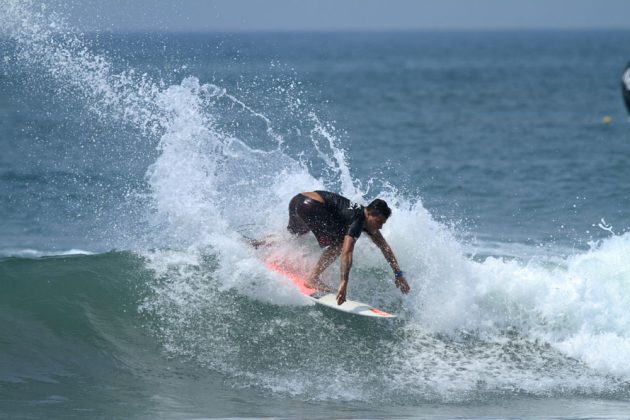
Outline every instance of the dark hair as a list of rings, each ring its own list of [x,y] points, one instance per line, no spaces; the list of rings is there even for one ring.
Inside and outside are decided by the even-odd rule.
[[[391,210],[385,201],[380,199],[375,199],[366,207],[369,214],[376,216],[382,216],[388,219],[391,214]]]

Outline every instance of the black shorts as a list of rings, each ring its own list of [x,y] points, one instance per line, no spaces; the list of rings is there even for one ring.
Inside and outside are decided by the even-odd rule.
[[[287,228],[292,234],[302,235],[310,231],[315,235],[320,247],[326,247],[332,245],[339,245],[343,243],[346,227],[344,223],[328,210],[325,204],[301,194],[297,194],[289,203],[289,220]]]

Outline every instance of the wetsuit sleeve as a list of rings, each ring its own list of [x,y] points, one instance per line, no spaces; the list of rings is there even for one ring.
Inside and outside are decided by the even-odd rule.
[[[363,227],[363,221],[364,221],[362,217],[357,217],[351,224],[348,229],[347,234],[348,235],[356,239],[360,237]]]

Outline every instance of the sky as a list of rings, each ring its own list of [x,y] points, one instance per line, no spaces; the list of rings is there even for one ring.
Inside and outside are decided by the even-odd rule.
[[[195,31],[228,32],[257,31],[370,31],[393,30],[486,30],[521,29],[630,29],[630,0],[72,0],[68,3],[58,0],[57,3],[70,8],[70,21],[84,31],[166,31],[170,32]]]

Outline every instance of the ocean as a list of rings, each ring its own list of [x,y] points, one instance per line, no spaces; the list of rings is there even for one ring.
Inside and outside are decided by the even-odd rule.
[[[31,2],[1,1],[0,20],[0,418],[601,418],[628,418],[630,406],[630,126],[621,96],[620,77],[630,57],[630,31],[470,31],[285,33],[84,33],[72,27],[60,11]],[[384,257],[365,236],[357,242],[348,294],[351,299],[368,302],[399,315],[394,321],[352,317],[305,301],[283,278],[267,270],[262,261],[271,258],[304,275],[322,252],[311,235],[295,239],[286,232],[288,200],[300,191],[333,190],[363,204],[379,196],[394,210],[382,233],[393,249],[411,287],[410,295],[400,295]],[[275,235],[273,247],[253,250],[242,238]],[[339,275],[337,262],[321,278],[334,287]]]

